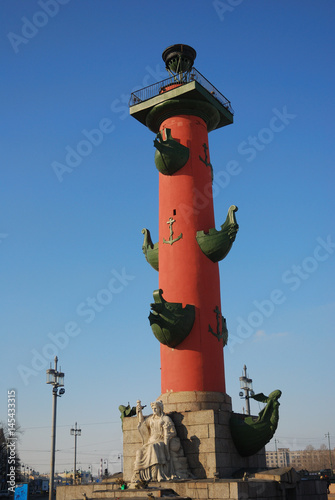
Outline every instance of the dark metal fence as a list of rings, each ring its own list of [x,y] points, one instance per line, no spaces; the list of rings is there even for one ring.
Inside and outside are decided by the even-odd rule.
[[[196,81],[203,87],[226,108],[233,114],[234,114],[230,101],[217,90],[201,73],[194,68],[189,72],[181,73],[136,91],[131,94],[129,105],[130,107],[152,98],[160,94],[169,90],[169,86],[173,86],[174,89],[178,86],[183,85],[192,81]]]

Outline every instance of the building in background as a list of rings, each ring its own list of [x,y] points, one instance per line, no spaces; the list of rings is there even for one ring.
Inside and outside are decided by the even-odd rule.
[[[293,467],[297,470],[319,471],[330,468],[330,454],[328,449],[324,445],[319,449],[315,449],[310,445],[304,450],[292,451],[288,448],[278,448],[277,451],[266,451],[266,464],[268,468],[285,467]],[[331,451],[332,463],[334,463],[335,455],[335,449]]]

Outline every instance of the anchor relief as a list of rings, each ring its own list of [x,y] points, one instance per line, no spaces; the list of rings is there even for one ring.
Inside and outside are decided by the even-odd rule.
[[[207,166],[205,167],[209,166],[211,170],[211,176],[213,182],[213,168],[210,162],[208,162],[207,152],[208,148],[207,144],[205,142],[203,145],[205,158],[203,159],[199,154],[199,159]]]
[[[218,340],[219,342],[222,338],[223,340],[223,345],[224,347],[227,343],[228,339],[228,332],[226,322],[226,320],[221,313],[221,312],[218,306],[213,310],[216,314],[217,326],[216,332],[212,329],[211,325],[209,325],[209,329],[208,331],[215,336]]]
[[[183,237],[183,234],[181,232],[180,234],[177,238],[173,239],[173,232],[172,225],[176,222],[171,216],[167,222],[168,226],[169,224],[170,235],[169,240],[165,240],[163,237],[163,243],[169,244],[171,245],[179,240]]]

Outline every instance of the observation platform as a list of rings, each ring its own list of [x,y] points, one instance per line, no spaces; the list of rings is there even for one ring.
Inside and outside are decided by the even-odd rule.
[[[201,109],[201,103],[207,103],[213,107],[218,115],[215,124],[211,123],[209,126],[209,130],[220,128],[233,123],[233,117],[234,113],[230,101],[222,94],[198,71],[194,67],[192,70],[179,73],[159,82],[136,91],[131,94],[129,105],[130,107],[130,114],[144,125],[149,127],[152,131],[156,132],[156,125],[151,123],[148,116],[153,107],[164,104],[169,101],[177,101],[182,114],[192,114],[192,104],[195,111],[199,106]]]

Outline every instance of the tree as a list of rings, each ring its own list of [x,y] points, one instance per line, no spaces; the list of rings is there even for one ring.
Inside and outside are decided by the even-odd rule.
[[[0,428],[0,488],[5,484],[6,480],[7,455],[6,440],[3,428]]]

